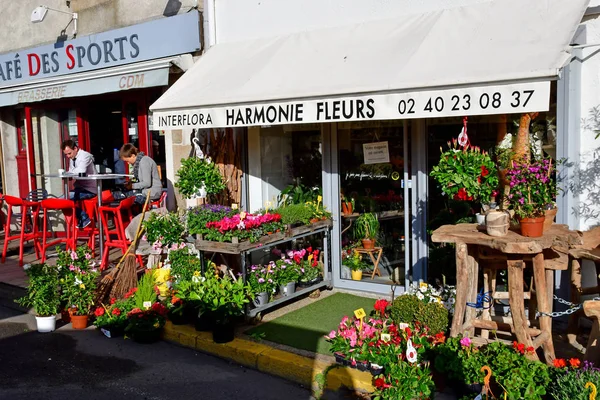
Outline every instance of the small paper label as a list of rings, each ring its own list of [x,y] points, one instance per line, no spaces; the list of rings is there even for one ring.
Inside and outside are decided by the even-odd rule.
[[[111,338],[111,334],[110,331],[107,330],[103,328],[100,329],[101,331],[106,337]]]
[[[152,303],[151,301],[147,301],[143,302],[143,307],[147,309],[149,309],[151,307]]]
[[[232,211],[233,210],[237,210],[238,209],[238,205],[237,203],[233,203],[231,206]]]
[[[322,196],[319,195],[317,198],[317,201],[320,202],[322,201]]]
[[[354,313],[357,319],[361,319],[365,317],[366,315],[366,314],[363,308],[361,308],[356,310],[355,309]]]
[[[389,342],[391,339],[391,335],[388,333],[382,333],[381,336],[381,340],[384,342]]]
[[[239,213],[240,217],[240,220],[243,220],[245,218],[246,214],[247,213],[243,211]]]

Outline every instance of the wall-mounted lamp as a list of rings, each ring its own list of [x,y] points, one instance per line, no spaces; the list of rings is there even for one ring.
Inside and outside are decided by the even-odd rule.
[[[78,18],[78,14],[76,13],[63,11],[55,9],[42,5],[40,5],[33,10],[30,19],[32,23],[39,23],[43,21],[46,15],[49,10],[61,13],[70,15],[72,16],[71,20],[67,26],[73,21],[73,37],[76,37],[78,25],[77,26]]]

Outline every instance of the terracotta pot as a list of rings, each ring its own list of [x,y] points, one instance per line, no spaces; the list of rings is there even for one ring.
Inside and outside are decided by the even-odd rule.
[[[373,249],[375,246],[375,240],[371,239],[362,239],[362,244],[364,249]]]
[[[552,225],[557,214],[558,209],[555,206],[555,208],[548,210],[545,211],[545,220],[543,226],[543,230],[544,232],[551,228]]]
[[[349,203],[342,202],[341,207],[342,205],[342,214],[350,214],[349,209],[348,211],[348,207],[347,204]]]
[[[363,274],[362,270],[352,270],[351,272],[352,280],[354,280],[358,281],[362,280],[362,274]]]
[[[84,329],[87,327],[88,323],[88,315],[72,315],[71,317],[71,321],[73,329]]]
[[[539,217],[537,218],[524,218],[520,219],[521,231],[521,235],[527,237],[543,237],[543,229],[545,217]]]

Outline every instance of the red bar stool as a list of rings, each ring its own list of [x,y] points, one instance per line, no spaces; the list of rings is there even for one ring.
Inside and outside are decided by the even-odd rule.
[[[124,255],[131,242],[125,237],[125,229],[129,224],[133,218],[131,210],[135,201],[135,197],[130,197],[121,201],[117,207],[104,206],[100,207],[99,211],[102,222],[104,233],[104,243],[103,258],[101,264],[101,269],[104,269],[108,263],[108,257],[110,248],[119,248]],[[108,224],[109,218],[113,218],[114,226],[111,230]]]
[[[40,203],[21,199],[13,196],[5,196],[4,199],[7,205],[7,214],[4,228],[5,236],[2,258],[4,264],[8,247],[8,243],[13,240],[19,240],[19,266],[23,265],[24,242],[33,241],[36,257],[40,257],[40,240],[41,234],[38,227],[39,214],[40,210]],[[21,217],[21,228],[19,234],[15,235],[11,235],[11,230],[10,226],[13,215]],[[32,229],[30,232],[26,232],[26,227],[30,217]],[[15,213],[12,207],[20,207],[20,213]]]
[[[98,204],[97,198],[93,198],[89,199],[81,200],[82,209],[86,212],[90,219],[91,223],[84,228],[80,228],[76,230],[76,239],[78,240],[83,239],[87,240],[87,244],[92,252],[92,256],[95,256],[95,237],[99,234],[99,230],[97,225],[98,217]]]
[[[163,189],[163,190],[159,199],[158,200],[150,201],[149,204],[149,209],[158,209],[156,208],[166,207],[166,201],[168,193],[166,189]]]
[[[41,201],[41,207],[46,217],[44,219],[41,250],[42,256],[41,263],[45,261],[47,248],[61,243],[65,243],[67,249],[75,250],[76,246],[76,239],[77,235],[76,231],[75,202],[71,200],[61,199],[47,199]],[[48,219],[48,211],[52,211],[62,211],[65,221],[65,225],[66,237],[57,238],[51,242],[47,242],[48,235],[53,233],[48,231],[47,223]]]

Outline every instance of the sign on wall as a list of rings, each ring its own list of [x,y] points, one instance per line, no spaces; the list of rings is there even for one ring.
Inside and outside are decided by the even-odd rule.
[[[200,47],[199,15],[196,11],[183,14],[78,38],[61,43],[60,46],[52,44],[0,55],[0,88],[6,88],[41,79],[133,63],[197,51]]]
[[[388,163],[390,160],[389,156],[389,152],[388,141],[383,142],[367,143],[363,144],[364,164],[369,164]]]
[[[351,96],[338,96],[329,98],[276,102],[264,102],[241,106],[225,106],[154,112],[155,129],[170,129],[216,127],[232,127],[285,124],[404,119],[431,118],[455,116],[486,115],[549,111],[550,81],[450,88],[431,90],[417,90],[397,93]]]

